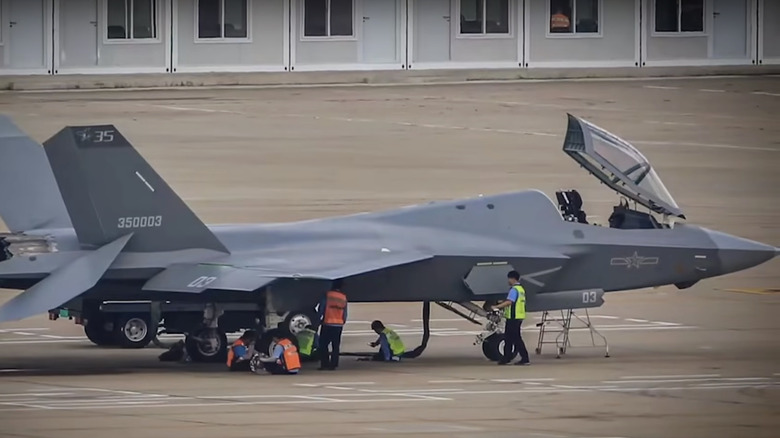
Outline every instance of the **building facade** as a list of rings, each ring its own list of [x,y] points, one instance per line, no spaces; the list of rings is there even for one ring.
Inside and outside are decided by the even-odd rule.
[[[0,75],[213,72],[403,70],[481,68],[530,68],[695,66],[780,64],[780,1],[772,0],[0,0]]]

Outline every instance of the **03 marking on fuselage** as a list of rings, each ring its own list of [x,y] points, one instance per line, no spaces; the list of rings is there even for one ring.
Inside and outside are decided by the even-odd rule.
[[[121,229],[136,228],[153,228],[162,226],[162,218],[161,214],[156,216],[125,217],[118,218],[118,222],[117,227]]]
[[[610,266],[624,266],[628,269],[635,267],[638,269],[643,266],[650,265],[657,265],[659,262],[659,257],[649,257],[641,256],[635,251],[632,256],[624,257],[615,257],[610,260]]]

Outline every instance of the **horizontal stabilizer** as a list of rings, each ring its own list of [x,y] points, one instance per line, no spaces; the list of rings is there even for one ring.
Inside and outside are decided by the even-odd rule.
[[[93,287],[97,283],[131,238],[132,233],[121,237],[114,241],[96,250],[92,251],[57,270],[34,286],[18,295],[0,307],[0,322],[18,320],[46,312],[67,302]]]
[[[8,116],[0,115],[0,215],[10,231],[15,232],[57,228],[71,228],[71,223],[43,147],[20,130]]]
[[[161,252],[200,248],[229,253],[223,244],[179,197],[113,125],[66,127],[44,143],[44,148],[78,238],[81,243],[87,246],[99,247],[129,232],[133,232],[134,236],[125,249],[129,252]]]

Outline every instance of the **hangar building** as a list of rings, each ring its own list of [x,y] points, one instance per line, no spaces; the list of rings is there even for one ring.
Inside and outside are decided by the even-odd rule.
[[[216,72],[468,69],[595,68],[622,67],[752,65],[780,64],[780,1],[774,0],[0,0],[0,75]]]

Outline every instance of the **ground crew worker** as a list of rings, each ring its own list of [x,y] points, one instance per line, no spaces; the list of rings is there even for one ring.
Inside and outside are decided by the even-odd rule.
[[[301,368],[301,364],[298,350],[290,339],[281,337],[278,335],[272,335],[273,342],[276,343],[272,356],[257,356],[257,362],[261,363],[264,369],[271,374],[278,375],[298,374]],[[253,364],[252,372],[257,372],[257,367]]]
[[[228,350],[227,361],[226,363],[230,370],[231,371],[251,371],[250,360],[255,354],[254,347],[254,343],[257,337],[257,333],[253,330],[246,330],[240,338],[236,340]]]
[[[395,331],[389,328],[385,327],[381,321],[376,320],[371,323],[371,328],[379,335],[378,339],[370,344],[373,347],[380,346],[380,350],[377,354],[373,356],[372,360],[379,361],[399,361],[406,350],[401,339]]]
[[[555,14],[551,16],[550,27],[550,32],[567,32],[570,27],[570,21],[568,17],[564,14],[560,8],[558,8]]]
[[[317,346],[319,342],[319,337],[313,329],[311,325],[307,325],[304,329],[297,333],[296,337],[298,341],[298,350],[302,360],[315,360],[319,359]]]
[[[525,291],[519,282],[519,273],[513,270],[507,274],[508,282],[511,287],[506,300],[493,307],[493,310],[504,309],[505,323],[505,332],[504,355],[502,359],[498,363],[498,365],[504,365],[510,362],[513,352],[517,351],[521,358],[515,365],[526,365],[530,363],[529,355],[523,340],[521,332],[521,325],[526,316],[525,304],[526,300]]]
[[[335,370],[338,366],[339,362],[341,335],[342,335],[343,327],[347,320],[347,308],[348,304],[346,295],[341,291],[342,281],[336,280],[319,305],[319,312],[321,320],[320,335],[318,350],[321,365],[319,370]],[[329,353],[329,348],[332,344],[332,349]]]

